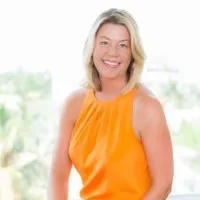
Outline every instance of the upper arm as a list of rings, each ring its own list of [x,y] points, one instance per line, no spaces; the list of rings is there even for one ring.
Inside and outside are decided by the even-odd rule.
[[[157,184],[165,184],[171,186],[173,177],[173,164],[172,145],[170,135],[165,116],[164,111],[159,101],[154,98],[150,96],[146,95],[141,100],[140,104],[138,108],[138,128],[140,135],[145,151],[152,181]]]
[[[51,172],[53,176],[60,177],[61,179],[65,179],[68,178],[71,168],[71,162],[68,151],[70,142],[70,137],[74,127],[74,125],[78,116],[83,103],[84,96],[84,92],[82,91],[76,91],[69,95],[69,96],[65,101],[62,107],[59,122],[58,129],[58,133],[55,146],[51,167]]]

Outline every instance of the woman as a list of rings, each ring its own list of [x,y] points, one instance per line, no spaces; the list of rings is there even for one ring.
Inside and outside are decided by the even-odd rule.
[[[127,11],[115,9],[111,9],[102,13],[97,19],[94,24],[86,42],[84,50],[84,63],[86,70],[86,88],[75,91],[66,99],[60,121],[59,132],[55,153],[53,158],[51,174],[51,200],[68,200],[68,183],[71,167],[74,165],[81,177],[83,186],[80,192],[81,198],[87,200],[117,200],[121,199],[132,200],[161,200],[166,199],[171,190],[173,175],[173,161],[172,148],[170,136],[162,106],[156,98],[145,88],[140,83],[140,78],[143,67],[145,56],[140,40],[137,26],[131,15]]]

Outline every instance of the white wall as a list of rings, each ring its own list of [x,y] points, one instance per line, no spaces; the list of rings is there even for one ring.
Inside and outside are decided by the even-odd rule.
[[[190,194],[186,195],[185,193],[185,195],[183,194],[181,195],[172,195],[166,200],[200,200],[200,194]]]

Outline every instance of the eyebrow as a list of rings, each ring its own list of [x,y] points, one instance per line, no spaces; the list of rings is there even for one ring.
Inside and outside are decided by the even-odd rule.
[[[105,36],[101,36],[100,38],[105,38],[103,39],[111,40],[111,39]],[[122,39],[124,40],[120,40],[120,42],[124,41],[128,41],[129,43],[130,39]]]

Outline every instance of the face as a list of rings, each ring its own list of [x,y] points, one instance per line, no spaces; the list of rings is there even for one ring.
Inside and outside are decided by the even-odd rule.
[[[96,36],[93,55],[93,61],[96,68],[100,76],[100,77],[107,78],[115,78],[121,76],[126,76],[126,72],[129,65],[132,57],[131,50],[131,45],[129,32],[126,27],[122,25],[110,24],[104,24],[99,30]]]

